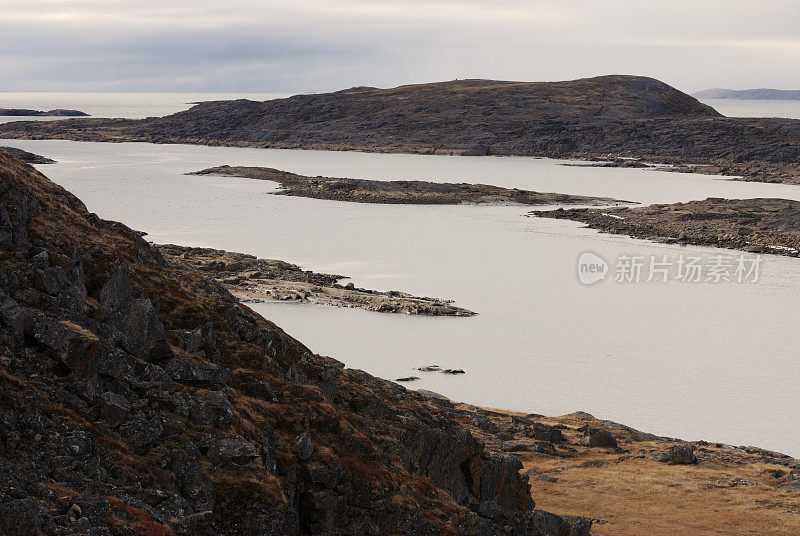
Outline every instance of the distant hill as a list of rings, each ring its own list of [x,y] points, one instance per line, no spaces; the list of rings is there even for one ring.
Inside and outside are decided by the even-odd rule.
[[[68,139],[83,141],[175,143],[297,149],[346,150],[402,153],[535,156],[586,159],[619,156],[640,158],[650,162],[702,166],[691,170],[770,181],[800,182],[800,120],[769,118],[728,118],[693,97],[655,79],[637,76],[612,75],[561,82],[518,82],[483,80],[462,80],[379,89],[361,87],[330,93],[301,95],[265,101],[236,100],[204,102],[182,112],[157,119],[72,119],[60,121],[26,121],[0,124],[0,138],[33,139]]]
[[[693,94],[694,97],[702,99],[727,99],[750,100],[800,100],[800,90],[785,90],[764,88],[741,90],[735,90],[719,88],[714,88],[701,91]]]

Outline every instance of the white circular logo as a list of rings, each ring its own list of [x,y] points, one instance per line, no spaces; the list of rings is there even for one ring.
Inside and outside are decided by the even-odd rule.
[[[590,252],[583,252],[578,259],[578,277],[580,282],[585,285],[590,285],[598,282],[604,280],[609,270],[609,266],[605,259],[594,253]]]

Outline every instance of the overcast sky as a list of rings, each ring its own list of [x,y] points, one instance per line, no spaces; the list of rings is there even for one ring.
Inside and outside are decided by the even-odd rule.
[[[671,0],[460,0],[329,0],[0,0],[0,91],[65,91],[308,92],[333,90],[360,85],[387,87],[408,83],[466,78],[529,80],[561,80],[612,73],[649,75],[689,91],[715,87],[745,88],[756,87],[800,88],[800,0]]]

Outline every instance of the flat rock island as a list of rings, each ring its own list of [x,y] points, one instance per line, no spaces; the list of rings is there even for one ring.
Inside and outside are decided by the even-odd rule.
[[[226,166],[205,169],[191,174],[198,175],[214,175],[240,177],[278,182],[282,188],[274,194],[320,199],[366,203],[389,204],[417,204],[432,205],[489,204],[552,205],[562,204],[603,205],[631,204],[627,202],[609,198],[551,193],[545,193],[480,184],[454,183],[442,183],[416,180],[388,181],[349,178],[311,177],[265,167]]]

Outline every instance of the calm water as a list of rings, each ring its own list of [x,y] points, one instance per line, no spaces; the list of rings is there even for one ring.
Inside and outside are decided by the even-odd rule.
[[[69,109],[82,111],[94,117],[109,118],[140,118],[169,115],[189,108],[193,102],[244,98],[259,101],[288,96],[284,94],[264,93],[211,94],[207,93],[196,94],[192,93],[68,93],[46,92],[0,92],[0,108],[19,108],[40,110]],[[62,118],[36,117],[16,117],[0,116],[0,123],[21,120],[41,120]]]
[[[699,99],[704,103],[711,106],[724,115],[732,117],[776,117],[800,119],[800,101],[778,100],[748,100],[726,99]]]
[[[546,191],[603,195],[651,203],[718,197],[784,197],[800,200],[800,187],[727,181],[711,177],[634,169],[604,169],[561,166],[555,161],[523,158],[483,158],[198,147],[12,140],[7,143],[57,159],[57,165],[41,166],[43,172],[81,197],[93,211],[149,233],[151,241],[223,248],[296,262],[305,268],[351,275],[356,285],[446,297],[481,314],[472,318],[423,318],[308,305],[258,304],[253,307],[318,352],[336,357],[349,365],[389,379],[415,374],[414,367],[431,364],[466,369],[465,376],[416,373],[423,378],[410,386],[435,390],[460,401],[553,415],[582,410],[656,433],[678,437],[758,445],[800,455],[799,363],[800,260],[768,256],[757,284],[603,283],[587,288],[576,280],[576,259],[588,249],[604,256],[707,253],[714,250],[663,245],[600,234],[571,222],[526,218],[524,206],[446,207],[364,205],[268,195],[274,184],[244,179],[184,176],[186,172],[221,164],[264,165],[302,173],[347,176],[481,182]]]

